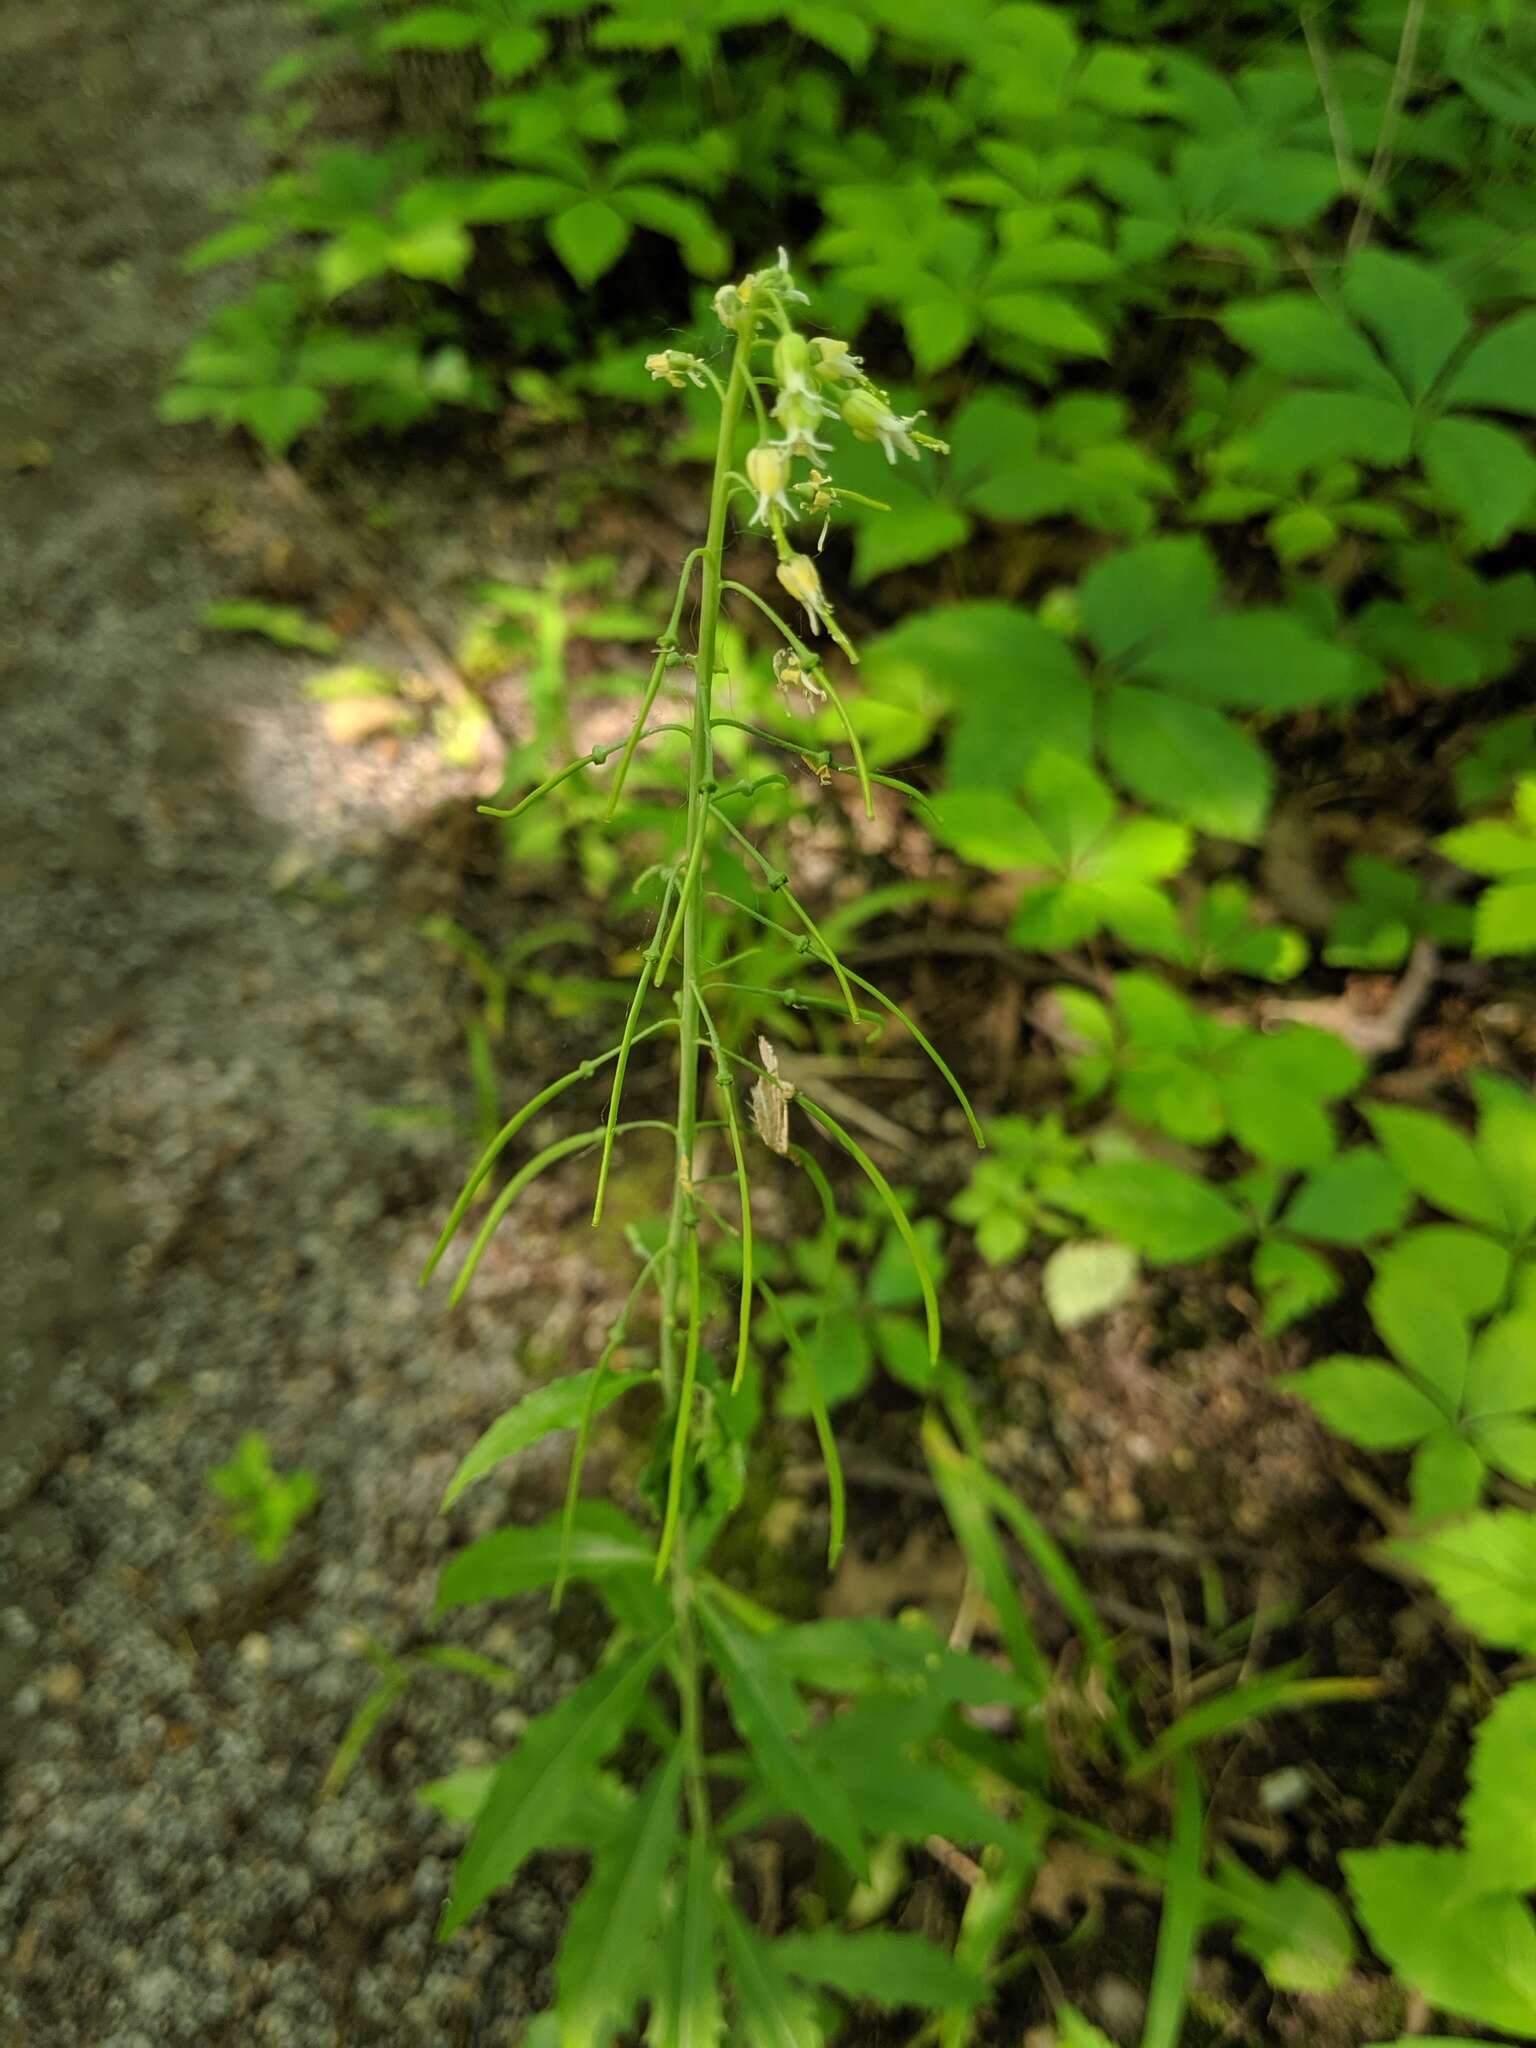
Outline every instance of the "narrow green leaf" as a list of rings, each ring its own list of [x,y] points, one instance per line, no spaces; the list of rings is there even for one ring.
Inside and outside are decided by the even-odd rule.
[[[1321,1705],[1376,1698],[1382,1690],[1381,1682],[1373,1679],[1298,1679],[1286,1673],[1274,1673],[1236,1686],[1192,1708],[1169,1726],[1127,1774],[1136,1779],[1151,1775],[1172,1759],[1186,1754],[1198,1745],[1275,1713],[1304,1711]]]
[[[201,614],[201,625],[213,630],[236,633],[254,633],[282,645],[322,654],[334,654],[342,643],[334,631],[310,620],[296,608],[249,600],[238,600],[210,605]]]
[[[941,1340],[941,1328],[938,1302],[930,1271],[913,1228],[884,1175],[847,1131],[820,1105],[812,1101],[802,1093],[796,1098],[809,1115],[834,1137],[857,1163],[879,1195],[908,1251],[919,1280],[925,1310],[930,1362],[937,1366]]]
[[[461,1463],[444,1494],[440,1509],[446,1511],[470,1486],[504,1460],[553,1432],[578,1426],[591,1399],[594,1414],[603,1411],[631,1388],[652,1382],[652,1375],[636,1372],[607,1374],[599,1387],[596,1367],[563,1377],[528,1394],[487,1429]]]
[[[568,1803],[628,1728],[668,1639],[663,1637],[641,1650],[598,1671],[551,1712],[530,1724],[513,1753],[500,1765],[470,1839],[459,1859],[438,1936],[447,1940],[498,1887],[510,1881],[527,1856],[556,1839]]]
[[[869,1999],[886,2007],[933,2007],[948,2004],[978,2005],[987,1995],[987,1986],[934,1945],[918,1937],[878,1930],[852,1935],[830,1927],[816,1933],[786,1936],[773,1944],[772,1952],[782,1966],[794,1975],[854,1999]]]
[[[562,2048],[603,2048],[611,2029],[629,2024],[661,1922],[663,1887],[678,1838],[678,1802],[685,1753],[679,1744],[635,1800],[620,1831],[595,1860],[592,1875],[569,1916],[558,1967]]]
[[[1019,1677],[1042,1696],[1050,1683],[1050,1670],[1019,1596],[1014,1577],[996,1533],[980,1480],[980,1469],[953,1442],[931,1413],[922,1424],[924,1449],[948,1517],[967,1560],[995,1614]]]
[[[1198,1773],[1191,1757],[1180,1755],[1174,1765],[1174,1817],[1155,1958],[1142,2037],[1142,2048],[1178,2048],[1203,1912],[1204,1813]]]
[[[561,1565],[563,1517],[553,1517],[534,1526],[500,1528],[460,1550],[445,1566],[439,1578],[435,1611],[439,1616],[453,1608],[488,1599],[503,1599],[552,1584]],[[624,1576],[648,1587],[652,1578],[655,1551],[647,1538],[621,1510],[603,1501],[580,1502],[570,1532],[569,1573],[597,1583]]]
[[[706,1836],[691,1834],[682,1880],[658,1958],[660,1966],[646,2038],[650,2048],[717,2048],[723,2038],[724,2018],[721,2007],[716,1950],[718,1905],[716,1860]]]
[[[809,1720],[799,1694],[763,1644],[737,1629],[713,1604],[705,1600],[698,1608],[718,1663],[733,1720],[767,1786],[789,1811],[798,1815],[829,1843],[861,1880],[867,1876],[868,1863],[863,1834],[854,1811],[837,1780],[803,1744]]]
[[[771,1947],[752,1932],[728,1900],[720,1900],[720,1922],[746,2048],[823,2048],[825,2038],[810,2000],[795,1989]]]

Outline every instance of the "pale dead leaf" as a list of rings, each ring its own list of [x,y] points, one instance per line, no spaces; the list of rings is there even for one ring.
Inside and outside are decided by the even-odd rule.
[[[336,744],[355,746],[376,738],[410,729],[415,723],[413,716],[395,699],[383,697],[354,697],[335,700],[324,705],[322,716],[327,737]]]
[[[1106,1890],[1115,1885],[1124,1886],[1127,1880],[1124,1868],[1116,1860],[1089,1846],[1064,1837],[1052,1841],[1045,1860],[1036,1873],[1030,1897],[1030,1907],[1059,1926],[1069,1925],[1100,1904]]]

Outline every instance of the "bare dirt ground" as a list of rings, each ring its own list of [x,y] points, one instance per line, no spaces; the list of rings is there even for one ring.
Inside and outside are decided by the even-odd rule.
[[[502,2043],[541,1993],[556,1906],[537,1886],[449,1952],[431,1944],[453,1841],[411,1795],[421,1778],[488,1755],[519,1723],[460,1682],[427,1682],[389,1725],[379,1759],[330,1804],[315,1796],[335,1743],[370,1681],[365,1631],[396,1648],[421,1629],[446,1528],[434,1514],[443,1481],[477,1428],[516,1391],[512,1327],[532,1316],[553,1342],[582,1324],[586,1277],[530,1226],[469,1318],[453,1324],[414,1281],[465,1155],[453,1133],[380,1134],[365,1111],[462,1095],[463,1054],[447,972],[415,928],[434,903],[429,820],[466,811],[471,785],[427,747],[332,749],[292,656],[200,633],[200,610],[229,589],[197,528],[209,505],[239,509],[260,496],[253,466],[203,433],[173,434],[153,419],[155,392],[190,329],[227,284],[184,278],[178,254],[210,226],[209,197],[260,174],[245,122],[260,71],[282,48],[278,11],[257,0],[7,0],[0,7],[3,359],[0,375],[0,759],[4,982],[0,1062],[8,1108],[0,1252],[0,1761],[6,1769],[0,1824],[0,2040],[9,2048],[165,2048],[165,2044]],[[275,1574],[262,1574],[228,1538],[203,1476],[251,1427],[266,1431],[276,1463],[316,1470],[321,1504]],[[499,1643],[539,1696],[572,1680],[577,1663],[536,1623]],[[441,479],[426,480],[420,515],[428,533],[445,528]],[[438,539],[431,572],[452,573],[452,547]]]

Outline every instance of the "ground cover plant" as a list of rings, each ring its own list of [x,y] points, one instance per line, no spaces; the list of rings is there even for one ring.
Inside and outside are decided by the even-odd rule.
[[[447,1938],[537,1854],[585,1858],[538,2042],[1001,2042],[1043,2025],[1064,2042],[1265,2039],[1536,2038],[1530,1657],[1536,1656],[1536,1115],[1519,964],[1536,944],[1536,721],[1527,708],[1536,596],[1525,554],[1536,519],[1536,32],[1498,4],[1254,8],[839,5],[392,6],[312,4],[313,39],[273,82],[282,168],[191,261],[260,264],[251,292],[190,345],[164,400],[168,420],[211,419],[322,470],[344,431],[444,429],[445,409],[591,436],[598,487],[647,507],[646,451],[707,475],[699,529],[668,556],[665,592],[609,601],[603,564],[557,563],[538,588],[482,583],[459,659],[472,684],[513,663],[531,715],[489,813],[509,865],[542,865],[646,934],[628,980],[558,966],[568,928],[500,940],[439,923],[481,997],[466,1026],[481,1152],[436,1251],[460,1300],[538,1176],[590,1160],[598,1224],[630,1150],[660,1142],[666,1201],[622,1221],[633,1262],[605,1348],[526,1393],[466,1455],[445,1506],[553,1431],[575,1432],[564,1509],[481,1537],[444,1567],[439,1612],[584,1587],[609,1618],[585,1679],[496,1763],[426,1788],[467,1834],[443,1922]],[[1091,1348],[1116,1316],[1203,1269],[1284,1361],[1271,1393],[1317,1419],[1373,1528],[1351,1546],[1459,1669],[1465,1787],[1425,1816],[1408,1765],[1373,1810],[1294,1860],[1259,1855],[1221,1802],[1234,1754],[1279,1719],[1314,1766],[1382,1708],[1390,1672],[1298,1667],[1206,1580],[1208,1666],[1191,1688],[1186,1624],[1168,1624],[1173,1683],[1131,1656],[1044,1504],[1000,1476],[992,1362],[953,1302],[961,1260],[1030,1280],[1053,1326]],[[834,1571],[857,1536],[843,1437],[870,1410],[896,1417],[965,1567],[959,1614],[940,1627],[918,1601],[834,1619],[753,1567],[785,1430],[816,1446],[822,1566]],[[973,1088],[983,1058],[858,964],[907,930],[1003,963],[1029,994],[1012,1015],[1037,1055],[1025,1090]],[[1041,1884],[1067,1842],[1158,1900],[1133,2014],[1086,2013],[1040,1929]],[[889,1116],[858,1122],[829,1076],[881,1043],[910,1052],[955,1127],[942,1184],[905,1185]],[[512,981],[591,1030],[570,1073],[522,1075],[504,1037]],[[369,79],[388,116],[367,144],[327,135],[340,78]],[[583,1490],[599,1418],[635,1447],[617,1501]],[[915,1857],[945,1873],[944,1910],[913,1914]],[[629,694],[620,723],[590,740],[581,706]],[[612,650],[578,688],[568,649],[582,638]],[[1070,1654],[1044,1647],[1041,1602],[1067,1617]],[[1353,2015],[1312,2003],[1350,1983],[1375,1987]]]

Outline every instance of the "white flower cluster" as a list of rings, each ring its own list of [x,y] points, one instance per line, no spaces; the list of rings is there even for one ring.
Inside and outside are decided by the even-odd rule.
[[[760,316],[779,331],[753,344],[772,347],[771,376],[754,372],[752,396],[760,423],[768,425],[760,388],[772,387],[771,417],[780,437],[765,432],[745,458],[745,479],[755,499],[750,523],[770,527],[778,555],[777,574],[782,587],[803,607],[812,634],[826,629],[845,647],[810,557],[791,548],[784,523],[808,512],[828,514],[839,498],[834,482],[815,463],[830,452],[830,443],[819,436],[826,423],[838,420],[859,440],[878,443],[892,465],[901,454],[917,459],[921,446],[942,450],[944,444],[913,431],[921,414],[898,416],[842,338],[806,336],[794,326],[786,308],[809,302],[795,283],[783,248],[775,265],[718,290],[713,303],[722,325],[736,333],[751,332]],[[673,350],[646,359],[651,374],[681,388],[685,379],[702,384],[698,359]],[[811,464],[808,482],[794,482],[794,464],[801,459]]]

